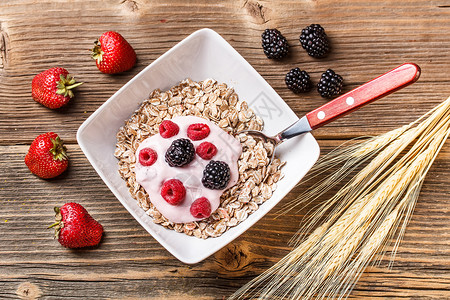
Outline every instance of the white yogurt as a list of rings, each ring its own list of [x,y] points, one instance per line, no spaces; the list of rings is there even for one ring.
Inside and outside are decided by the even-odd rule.
[[[239,175],[237,162],[242,152],[242,148],[240,142],[210,121],[199,117],[191,116],[179,116],[170,120],[179,126],[179,133],[171,138],[163,138],[160,134],[156,134],[148,138],[141,143],[136,152],[136,161],[135,168],[136,180],[146,191],[149,195],[150,200],[160,213],[172,222],[177,223],[185,223],[202,220],[192,216],[190,209],[191,204],[197,199],[201,197],[205,197],[211,202],[211,211],[213,212],[220,206],[220,197],[224,191],[237,183]],[[205,160],[201,158],[196,154],[194,160],[187,165],[180,167],[170,167],[165,160],[165,153],[175,139],[188,138],[187,133],[188,125],[199,123],[207,124],[210,129],[210,134],[204,139],[196,141],[191,140],[195,148],[200,144],[206,141],[215,145],[217,149],[217,153],[211,160],[226,162],[230,168],[230,180],[227,186],[221,190],[215,190],[204,187],[201,181],[204,169],[210,160]],[[180,204],[175,206],[168,203],[163,199],[160,193],[162,185],[167,179],[178,179],[182,182],[186,189],[186,197]],[[139,163],[139,154],[140,150],[147,147],[156,151],[158,156],[156,162],[150,166],[144,166]]]

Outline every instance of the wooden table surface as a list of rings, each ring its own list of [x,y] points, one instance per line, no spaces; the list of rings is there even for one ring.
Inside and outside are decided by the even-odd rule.
[[[285,87],[284,76],[289,69],[297,66],[308,71],[315,82],[328,67],[343,75],[347,91],[405,62],[415,62],[422,67],[422,76],[418,82],[314,133],[324,153],[353,137],[380,134],[410,122],[450,96],[450,2],[445,0],[379,1],[294,1],[290,0],[272,1],[171,1],[117,0],[113,1],[1,0],[0,7],[0,298],[87,299],[118,298],[181,299],[222,299],[271,266],[289,252],[288,241],[300,226],[304,211],[292,213],[281,219],[274,219],[278,210],[274,210],[236,240],[201,263],[190,266],[178,261],[147,233],[117,200],[95,172],[77,144],[76,131],[83,121],[124,84],[149,64],[195,30],[208,27],[218,32],[259,72],[299,116],[324,103],[315,91],[297,96]],[[384,265],[368,268],[355,287],[350,298],[450,299],[450,218],[449,213],[450,187],[450,144],[447,143],[428,174],[413,217],[408,227],[392,271]],[[69,201],[80,202],[105,227],[105,236],[97,249],[68,250],[59,245],[46,228],[53,220],[53,207]],[[22,160],[31,142],[38,134],[53,130],[66,141],[71,159],[69,171],[54,180],[41,180],[30,173]],[[63,66],[85,84],[78,88],[76,98],[65,108],[58,110],[47,109],[31,99],[31,80],[37,73],[54,66]],[[111,76],[99,73],[88,51],[96,38],[109,29],[123,34],[137,52],[139,62],[133,69],[121,75]],[[332,44],[332,53],[325,59],[312,59],[301,47],[298,40],[301,29],[312,23],[319,23],[326,29]],[[280,61],[267,60],[260,46],[260,35],[265,28],[279,28],[291,45],[289,58]],[[301,189],[295,189],[282,202],[290,202]]]

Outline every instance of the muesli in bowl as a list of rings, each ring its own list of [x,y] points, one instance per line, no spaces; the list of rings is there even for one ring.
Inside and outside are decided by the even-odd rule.
[[[282,177],[281,168],[285,164],[275,157],[271,163],[269,158],[274,150],[273,144],[264,142],[239,132],[246,129],[263,130],[263,121],[248,106],[246,102],[239,99],[233,88],[228,87],[225,83],[219,83],[211,78],[198,82],[186,79],[167,91],[154,90],[125,124],[118,130],[115,155],[118,160],[120,176],[126,181],[131,196],[137,200],[138,204],[154,222],[170,229],[203,239],[220,236],[230,228],[237,225],[258,209],[260,205],[270,198],[277,187],[277,183]],[[139,160],[138,148],[144,140],[159,134],[160,126],[164,120],[172,120],[178,124],[181,116],[192,116],[210,121],[237,140],[241,144],[242,151],[237,160],[236,170],[239,174],[234,174],[237,180],[236,184],[227,186],[216,205],[207,218],[195,218],[187,222],[178,222],[170,221],[167,214],[163,215],[156,207],[157,200],[152,202],[147,192],[136,177],[136,170],[142,167]],[[157,159],[164,159],[163,154],[159,153]],[[221,147],[216,151],[226,151]],[[197,148],[199,143],[194,142]]]

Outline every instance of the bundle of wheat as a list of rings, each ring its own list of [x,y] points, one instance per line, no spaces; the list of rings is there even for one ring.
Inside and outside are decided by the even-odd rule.
[[[346,298],[364,270],[371,263],[380,262],[392,240],[390,267],[415,206],[424,178],[450,133],[450,97],[448,99],[414,122],[376,137],[361,141],[351,145],[344,145],[320,159],[304,182],[320,175],[332,168],[337,169],[299,196],[285,207],[284,212],[312,202],[334,187],[359,166],[366,164],[366,166],[349,179],[337,193],[317,206],[292,241],[293,250],[271,268],[248,283],[232,295],[229,299],[295,299]],[[312,232],[307,238],[303,238],[308,232]]]

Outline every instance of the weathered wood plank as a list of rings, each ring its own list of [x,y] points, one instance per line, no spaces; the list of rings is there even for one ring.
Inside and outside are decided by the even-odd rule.
[[[262,2],[266,22],[261,24],[250,7],[257,5],[252,1],[187,6],[181,2],[171,4],[114,1],[107,7],[96,1],[81,1],[79,10],[68,9],[63,2],[47,1],[50,11],[64,19],[64,25],[46,16],[47,12],[39,9],[43,5],[33,1],[7,1],[0,13],[1,30],[6,40],[8,60],[0,69],[0,134],[4,144],[29,141],[44,128],[58,132],[74,143],[76,130],[83,121],[127,81],[155,59],[197,28],[209,27],[218,31],[263,75],[294,111],[301,115],[325,102],[315,91],[299,96],[289,92],[284,83],[284,74],[291,68],[298,66],[309,71],[315,83],[322,72],[331,66],[345,78],[345,90],[349,90],[381,74],[405,61],[416,61],[423,69],[423,76],[416,84],[327,127],[316,132],[317,138],[346,138],[366,134],[377,134],[411,121],[450,95],[450,77],[444,70],[450,67],[448,56],[442,55],[450,46],[450,42],[446,37],[450,27],[448,21],[450,10],[430,2],[408,1],[401,5],[376,3],[345,3],[329,1],[286,3]],[[30,81],[36,73],[56,65],[64,66],[85,84],[78,89],[77,96],[69,106],[59,111],[51,111],[31,100]],[[98,72],[87,51],[101,32],[109,29],[119,30],[136,49],[139,59],[137,66],[123,75],[109,76]],[[333,50],[329,57],[319,60],[308,57],[297,41],[302,26],[318,21],[325,27],[332,41]],[[260,34],[265,27],[278,27],[287,37],[292,47],[290,57],[280,62],[266,59],[260,47]],[[66,36],[72,37],[60,42]]]
[[[41,180],[30,174],[22,160],[28,146],[2,146],[0,161],[0,201],[1,205],[0,216],[0,297],[14,297],[15,291],[20,283],[30,282],[38,286],[44,296],[51,297],[61,297],[63,291],[67,297],[142,297],[154,299],[175,299],[185,294],[187,299],[217,299],[227,296],[251,278],[262,272],[290,251],[287,242],[301,224],[301,219],[307,210],[289,213],[285,217],[274,219],[279,214],[274,210],[234,242],[203,262],[192,266],[186,266],[174,258],[142,229],[115,198],[96,174],[76,145],[69,145],[71,167],[63,177],[52,180]],[[446,146],[427,177],[415,212],[399,250],[393,271],[389,272],[385,267],[370,268],[355,288],[354,297],[428,297],[438,299],[450,294],[450,277],[448,277],[450,232],[447,200],[450,192],[447,182],[450,166],[450,150]],[[73,250],[64,249],[51,236],[51,231],[45,229],[52,219],[52,207],[68,201],[79,201],[105,226],[105,236],[100,246],[95,249]],[[342,141],[319,141],[325,152]],[[284,199],[283,203],[290,202],[301,189],[297,188]],[[83,185],[83,192],[78,191]]]

